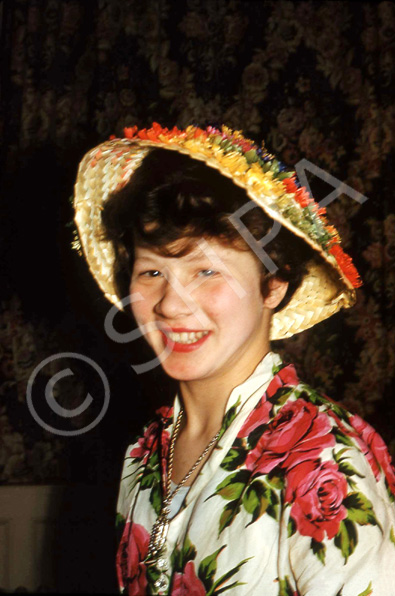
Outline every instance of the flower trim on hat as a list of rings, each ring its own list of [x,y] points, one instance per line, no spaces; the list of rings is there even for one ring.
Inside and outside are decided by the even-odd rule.
[[[244,137],[241,131],[233,131],[224,125],[220,129],[210,126],[205,129],[190,125],[184,131],[175,127],[170,130],[154,122],[151,128],[139,130],[137,126],[124,128],[124,134],[127,139],[145,140],[183,147],[191,153],[196,153],[217,161],[222,168],[229,172],[233,179],[238,181],[244,188],[249,187],[254,193],[269,196],[274,202],[270,207],[278,211],[322,249],[327,255],[331,255],[344,275],[355,288],[360,287],[362,282],[350,256],[345,253],[340,245],[340,235],[334,226],[330,225],[325,215],[327,210],[320,207],[305,187],[300,185],[295,171],[290,170],[266,150],[263,142],[260,148],[251,140]]]

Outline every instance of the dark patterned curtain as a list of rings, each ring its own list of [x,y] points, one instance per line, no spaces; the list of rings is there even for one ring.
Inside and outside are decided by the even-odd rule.
[[[0,419],[0,482],[7,483],[62,481],[82,477],[95,482],[116,477],[129,435],[146,419],[150,401],[158,402],[154,384],[144,401],[129,363],[127,350],[110,342],[102,326],[107,307],[80,257],[70,249],[72,212],[69,200],[79,160],[86,150],[129,125],[148,126],[155,120],[166,126],[226,124],[258,142],[264,138],[269,149],[291,166],[304,158],[368,198],[362,205],[345,192],[328,206],[329,217],[341,232],[345,249],[352,255],[364,281],[355,307],[294,338],[272,346],[296,364],[301,377],[368,420],[378,429],[395,453],[395,408],[393,396],[395,361],[395,212],[391,177],[394,170],[394,82],[395,6],[394,2],[187,0],[182,4],[163,0],[11,0],[2,3],[2,162],[4,169],[2,187],[3,269],[5,276],[1,333],[2,367]],[[26,393],[32,372],[44,359],[60,352],[78,352],[99,363],[110,381],[111,397],[108,413],[91,432],[72,438],[57,435],[37,424],[26,405]],[[58,401],[75,408],[88,390],[93,396],[97,382],[80,361],[77,374],[60,385]],[[328,195],[334,186],[310,174],[309,181],[318,200]],[[38,390],[63,366],[54,360],[39,379]],[[71,423],[82,428],[84,416]],[[77,467],[83,455],[89,466]]]

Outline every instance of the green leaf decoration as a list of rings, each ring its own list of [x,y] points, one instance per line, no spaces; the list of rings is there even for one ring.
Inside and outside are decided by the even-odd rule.
[[[338,428],[334,427],[331,432],[335,437],[336,442],[342,444],[353,447],[354,445],[353,441]]]
[[[262,424],[257,427],[249,434],[248,439],[248,444],[250,449],[254,449],[256,446],[264,431],[267,426],[267,424]]]
[[[178,572],[181,573],[183,569],[182,553],[181,550],[176,547],[173,551],[170,558],[171,566],[173,568],[174,572]]]
[[[196,549],[187,535],[180,549],[176,547],[173,551],[171,555],[171,565],[176,572],[182,573],[185,566],[188,562],[194,560],[196,557]]]
[[[243,154],[247,161],[247,163],[251,164],[258,161],[258,157],[256,151],[257,150],[252,149]]]
[[[292,176],[292,172],[288,172],[284,171],[277,175],[277,179],[282,180],[287,179],[285,178],[290,178]]]
[[[362,592],[357,596],[371,596],[373,594],[372,583],[370,582],[368,587]]]
[[[224,586],[211,592],[212,595],[214,596],[218,596],[218,595],[230,590],[233,590],[233,588],[243,585],[245,585],[245,582],[241,582],[237,581],[230,584],[228,586]]]
[[[149,468],[155,469],[159,467],[159,453],[158,451],[154,451],[154,452],[148,460],[147,465],[148,469]]]
[[[271,517],[277,521],[278,521],[279,517],[278,510],[278,506],[276,503],[275,505],[269,504],[268,508],[267,506],[266,514],[267,514]]]
[[[394,529],[391,525],[390,534],[390,540],[395,546],[395,534]]]
[[[148,468],[147,468],[142,476],[140,485],[142,489],[148,489],[152,487],[154,483],[159,481],[160,477],[158,471],[152,470]]]
[[[262,482],[254,481],[247,489],[243,497],[243,505],[246,511],[253,515],[253,521],[255,521],[264,514],[269,504],[269,499],[267,493],[268,487]]]
[[[335,537],[334,542],[335,544],[341,551],[346,563],[349,557],[354,551],[356,547],[358,540],[357,532],[356,528],[355,523],[348,519],[346,519],[340,523],[339,531]]]
[[[340,473],[341,472],[345,475],[349,477],[354,475],[359,477],[360,478],[365,478],[365,476],[357,471],[351,464],[347,462],[345,458],[342,458],[338,463]]]
[[[274,395],[267,399],[274,405],[283,405],[288,399],[290,395],[294,392],[294,388],[293,387],[289,387],[281,386],[274,394]]]
[[[311,541],[311,547],[312,551],[317,557],[322,564],[325,565],[325,561],[326,547],[324,543],[316,541],[314,538]]]
[[[387,479],[385,479],[385,484],[387,491],[388,496],[391,503],[395,503],[395,495],[393,491],[390,487],[388,483]]]
[[[222,423],[222,425],[220,433],[220,438],[224,433],[230,426],[235,418],[237,414],[238,408],[240,404],[241,399],[240,395],[236,403],[232,406],[229,409],[225,414]]]
[[[342,456],[350,450],[346,447],[345,447],[336,452],[334,449],[332,452],[335,462],[338,464],[342,461]],[[343,459],[345,459],[344,457]]]
[[[243,465],[247,456],[247,451],[244,447],[237,448],[233,446],[228,452],[221,464],[221,468],[222,468],[228,471],[232,471],[237,469]]]
[[[217,559],[219,555],[225,547],[225,544],[216,551],[210,555],[204,558],[201,562],[198,569],[198,576],[205,586],[207,592],[212,588],[215,574],[217,570]]]
[[[210,591],[206,596],[215,596],[224,592],[230,590],[239,585],[243,585],[243,582],[235,582],[227,586],[223,586],[230,578],[234,576],[249,559],[248,558],[241,561],[240,563],[220,577],[213,585]]]
[[[120,542],[122,537],[123,533],[126,523],[126,519],[122,514],[118,513],[117,513],[115,521],[115,529],[116,531],[117,541]]]
[[[159,577],[161,573],[160,572],[155,566],[147,566],[147,580],[149,585],[153,585],[155,582]]]
[[[156,482],[153,486],[150,494],[150,498],[149,499],[157,515],[160,513],[162,505],[162,494],[160,486],[158,482]]]
[[[290,517],[288,522],[287,529],[287,536],[290,537],[297,532],[296,531],[297,528],[295,520],[291,517]]]
[[[252,521],[249,523],[253,523],[258,519],[266,512],[269,512],[269,506],[271,509],[271,516],[277,519],[277,506],[279,501],[276,493],[268,486],[264,482],[259,480],[255,480],[247,488],[243,496],[243,505],[248,513],[252,514]]]
[[[266,479],[269,485],[278,490],[283,490],[285,485],[284,480],[284,472],[278,468],[276,468],[270,472],[266,477]]]
[[[285,366],[284,362],[279,364],[277,364],[273,365],[272,370],[272,376],[276,376]]]
[[[348,509],[348,514],[347,518],[351,521],[363,526],[366,525],[379,525],[379,524],[374,513],[373,506],[369,499],[359,492],[355,492],[350,494],[344,499],[343,504]]]
[[[195,559],[196,555],[196,549],[194,545],[192,543],[188,536],[187,536],[184,541],[181,551],[183,559],[184,567],[188,561]]]
[[[216,488],[216,494],[229,501],[234,500],[240,498],[251,476],[251,472],[244,469],[227,476]]]
[[[295,592],[295,591],[290,582],[288,575],[287,577],[286,575],[284,579],[279,579],[279,596],[294,596]]]
[[[220,535],[225,528],[231,525],[232,521],[240,510],[240,500],[236,500],[230,502],[225,506],[220,518],[219,523],[219,531],[218,535]]]
[[[116,517],[115,524],[116,528],[122,527],[123,528],[125,526],[126,522],[126,520],[124,516],[118,512],[116,515]]]

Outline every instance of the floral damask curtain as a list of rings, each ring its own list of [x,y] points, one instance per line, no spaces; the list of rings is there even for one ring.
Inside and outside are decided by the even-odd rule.
[[[155,120],[166,126],[226,124],[259,142],[264,137],[268,149],[289,165],[305,159],[332,176],[327,180],[309,174],[310,185],[319,200],[332,193],[334,177],[369,199],[360,204],[346,191],[328,205],[329,216],[338,229],[364,280],[356,306],[309,331],[273,346],[296,364],[301,377],[373,423],[395,452],[394,403],[395,345],[395,211],[392,185],[394,145],[394,86],[395,6],[394,2],[186,0],[183,4],[162,0],[16,0],[3,2],[2,21],[3,68],[2,123],[3,202],[6,272],[1,338],[2,354],[0,476],[2,483],[61,480],[73,473],[65,465],[66,442],[37,426],[26,409],[26,389],[30,374],[43,358],[67,348],[92,356],[113,372],[125,355],[107,341],[90,311],[105,312],[99,293],[69,248],[70,234],[66,224],[71,217],[69,201],[78,162],[87,149],[130,125],[146,126]],[[114,381],[118,397],[101,429],[114,431],[134,397],[129,390]],[[83,393],[80,380],[71,392]],[[92,433],[80,440],[90,443]]]

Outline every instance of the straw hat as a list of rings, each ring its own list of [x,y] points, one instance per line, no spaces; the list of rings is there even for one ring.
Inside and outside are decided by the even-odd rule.
[[[112,138],[89,151],[80,163],[75,189],[75,219],[81,246],[93,275],[108,300],[122,310],[121,300],[116,294],[113,279],[114,254],[111,244],[100,239],[102,206],[112,192],[122,188],[129,180],[151,148],[158,147],[179,152],[206,163],[210,167],[215,168],[245,190],[248,197],[261,207],[268,216],[307,242],[320,257],[308,265],[308,272],[288,304],[280,311],[273,315],[270,338],[274,340],[286,338],[311,327],[342,309],[351,307],[355,301],[355,288],[362,284],[350,257],[341,249],[338,231],[329,224],[325,216],[325,209],[321,209],[304,187],[300,187],[295,172],[287,170],[275,157],[246,138],[238,131],[232,131],[224,125],[221,130],[211,127],[203,130],[192,125],[184,130],[163,128],[155,122],[150,129],[139,130],[135,127],[125,129],[125,138]]]

